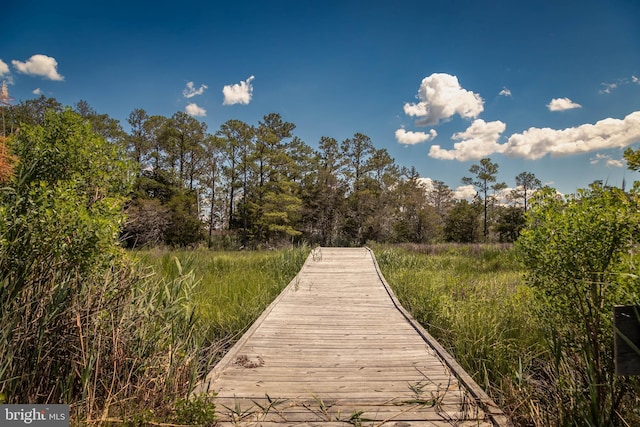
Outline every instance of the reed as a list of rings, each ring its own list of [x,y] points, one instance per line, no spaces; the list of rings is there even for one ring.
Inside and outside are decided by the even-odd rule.
[[[143,263],[151,267],[165,278],[170,279],[176,277],[175,258],[179,261],[183,269],[191,272],[199,279],[192,298],[196,301],[198,316],[201,320],[203,331],[210,339],[227,340],[247,329],[300,270],[309,252],[308,248],[293,248],[274,251],[233,252],[218,252],[205,249],[191,250],[165,250],[159,249],[137,252],[136,256]]]
[[[439,245],[435,247],[424,245],[407,247],[375,247],[376,256],[385,277],[403,305],[456,359],[511,417],[517,425],[531,423],[531,413],[536,411],[536,403],[530,399],[530,381],[537,366],[545,357],[545,350],[542,344],[542,332],[533,315],[535,301],[530,288],[524,284],[521,270],[511,246],[506,245]]]
[[[134,425],[152,422],[170,422],[185,424],[197,420],[200,425],[213,422],[213,402],[207,397],[195,401],[186,399],[192,388],[248,325],[252,322],[299,270],[307,253],[305,249],[257,253],[215,253],[208,251],[154,251],[122,255],[96,275],[70,270],[51,269],[49,275],[23,276],[24,287],[12,299],[4,298],[2,308],[4,322],[0,327],[0,397],[3,403],[66,403],[71,405],[72,424]],[[27,271],[42,271],[38,267]]]
[[[585,377],[594,377],[597,368],[590,358],[580,353],[578,341],[563,340],[549,331],[578,327],[565,319],[551,314],[549,305],[554,302],[545,299],[524,281],[525,268],[519,259],[516,249],[510,246],[480,245],[463,246],[440,245],[433,247],[423,246],[374,247],[382,272],[401,302],[412,314],[458,361],[507,413],[516,425],[534,426],[595,425],[637,425],[640,421],[638,382],[628,378],[610,379],[615,384],[624,382],[626,393],[617,395],[616,422],[611,418],[606,422],[590,413],[600,402],[595,399],[596,391],[585,388]],[[578,332],[575,337],[582,339]]]

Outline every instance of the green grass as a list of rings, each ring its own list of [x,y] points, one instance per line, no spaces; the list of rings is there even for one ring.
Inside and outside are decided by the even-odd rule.
[[[544,352],[540,331],[533,317],[534,299],[530,288],[525,285],[513,249],[502,246],[445,245],[422,247],[373,247],[385,277],[404,306],[458,361],[492,397],[518,421],[530,421],[537,408],[531,400],[530,382],[534,366]],[[218,252],[206,250],[155,250],[134,252],[141,264],[150,266],[163,280],[174,280],[187,271],[194,275],[196,283],[192,291],[200,330],[216,348],[211,363],[225,352],[255,320],[299,271],[309,252],[307,248],[274,251],[254,252]]]
[[[216,252],[205,249],[168,251],[164,250],[141,251],[135,253],[141,262],[150,266],[164,278],[173,278],[179,274],[177,260],[184,271],[192,271],[198,282],[194,290],[194,299],[198,316],[203,330],[212,341],[223,341],[229,343],[256,320],[263,311],[295,276],[302,266],[309,252],[308,248],[299,248],[274,251],[242,252]]]
[[[518,420],[528,419],[535,410],[529,399],[531,375],[544,353],[542,332],[535,320],[534,311],[535,302],[532,290],[525,284],[513,249],[503,247],[457,246],[394,248],[381,246],[374,249],[383,274],[403,305],[456,359],[492,397]]]

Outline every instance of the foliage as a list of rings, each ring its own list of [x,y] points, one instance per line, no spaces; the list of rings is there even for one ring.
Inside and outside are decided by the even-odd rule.
[[[109,143],[92,132],[91,127],[73,112],[67,110],[60,113],[48,112],[44,126],[24,126],[11,140],[11,149],[19,161],[14,179],[2,194],[0,225],[2,256],[0,260],[0,278],[4,281],[3,296],[16,295],[29,281],[46,277],[50,269],[55,268],[80,274],[101,273],[98,269],[104,263],[108,264],[116,252],[119,229],[123,219],[122,207],[129,183],[129,166],[118,146]]]
[[[211,397],[205,394],[201,394],[187,399],[181,399],[176,402],[176,422],[183,425],[210,425],[214,423],[216,418],[215,409],[215,404],[211,401]]]
[[[450,210],[446,218],[444,229],[445,240],[449,242],[466,243],[471,243],[478,240],[479,224],[478,219],[483,207],[476,201],[470,203],[465,200],[459,200]]]
[[[49,112],[43,125],[24,125],[11,138],[11,148],[19,160],[15,174],[2,191],[0,206],[0,311],[3,321],[0,331],[0,394],[5,403],[69,403],[74,421],[85,423],[115,421],[134,424],[174,419],[178,422],[213,422],[213,405],[210,401],[186,401],[189,391],[219,353],[253,319],[232,305],[227,315],[233,321],[220,325],[202,318],[210,309],[202,304],[209,299],[200,279],[189,265],[183,265],[177,257],[169,256],[167,262],[172,274],[164,276],[129,258],[120,248],[118,239],[123,221],[122,208],[135,175],[124,155],[123,148],[95,133],[89,122],[70,110]],[[253,313],[259,313],[298,270],[304,259],[304,252],[273,253],[263,260],[242,264],[235,275],[246,276],[248,270],[256,270],[250,281],[257,284],[260,292],[251,291],[260,299],[246,299]],[[149,181],[144,190],[165,196],[168,206],[185,192],[156,183]],[[237,290],[242,287],[222,279],[225,286]],[[272,281],[267,288],[261,288],[268,276]],[[202,258],[211,261],[211,253],[203,253]],[[218,289],[211,289],[211,294],[223,296]]]
[[[196,201],[197,195],[195,191],[186,189],[171,175],[161,170],[142,171],[136,180],[133,189],[133,197],[127,208],[127,218],[122,235],[123,239],[129,248],[160,245],[165,244],[179,247],[193,245],[199,242],[203,237],[203,225],[200,220]]]
[[[501,207],[498,211],[498,219],[495,226],[495,229],[499,236],[499,242],[515,242],[518,238],[522,229],[525,227],[525,219],[524,210],[514,206],[508,206],[506,207]]]
[[[74,111],[78,114],[85,120],[89,122],[93,131],[108,141],[113,142],[120,142],[124,138],[125,134],[117,119],[110,118],[107,114],[99,114],[89,105],[87,101],[81,100],[76,103]]]
[[[541,342],[542,328],[534,316],[535,302],[532,290],[522,281],[522,269],[516,261],[513,245],[475,245],[443,244],[439,245],[413,245],[374,247],[383,274],[402,304],[456,359],[511,417],[515,425],[534,425],[539,408],[532,398],[530,388],[538,380],[537,372],[545,359],[545,352]]]
[[[19,102],[21,103],[8,109],[7,120],[7,127],[12,133],[18,130],[21,126],[26,125],[34,126],[35,125],[43,125],[45,122],[45,116],[48,111],[61,112],[64,110],[63,105],[55,99],[42,95],[38,98]]]
[[[199,280],[194,293],[199,317],[203,319],[209,337],[214,337],[226,345],[235,336],[250,325],[298,272],[310,251],[305,247],[272,251],[238,252],[215,252],[203,249],[195,250],[148,250],[135,252],[142,264],[150,266],[163,277],[172,280],[179,276],[175,262],[176,258],[184,270],[191,271]]]
[[[529,172],[522,172],[516,176],[516,184],[517,188],[514,192],[513,196],[516,198],[522,199],[523,203],[523,208],[526,213],[528,207],[528,203],[531,196],[534,191],[541,188],[542,184],[540,180],[536,178],[534,174]]]
[[[0,184],[3,184],[7,182],[12,178],[14,173],[15,165],[17,158],[9,152],[9,149],[7,145],[7,139],[4,137],[0,137]]]
[[[551,191],[537,197],[562,210],[556,211],[535,201],[530,215],[540,222],[530,224],[518,246],[526,245],[536,253],[546,254],[545,262],[564,263],[562,276],[556,276],[554,265],[546,266],[540,257],[525,264],[517,263],[521,251],[502,247],[469,245],[406,245],[401,248],[375,247],[378,260],[385,276],[403,305],[458,361],[509,415],[515,425],[588,425],[592,426],[637,425],[640,419],[639,405],[640,385],[637,379],[613,376],[611,348],[612,350],[611,303],[637,302],[638,289],[637,276],[622,273],[631,264],[633,252],[619,255],[626,261],[608,268],[612,273],[599,309],[594,306],[588,282],[594,263],[586,260],[585,253],[598,254],[603,247],[589,249],[588,243],[607,246],[608,238],[627,227],[605,225],[616,220],[608,214],[599,215],[594,212],[605,206],[608,211],[616,205],[624,223],[630,223],[637,214],[636,196],[615,191],[605,194],[603,188],[581,193],[584,199],[561,200]],[[595,224],[593,235],[580,242],[572,242],[566,232],[580,224],[588,235],[588,224]],[[588,349],[592,342],[587,325],[600,322],[597,334],[599,349]],[[567,277],[575,278],[586,287],[578,294],[566,283]],[[580,307],[591,304],[593,319],[582,318]],[[527,233],[530,229],[539,239],[539,247],[534,247]],[[532,280],[536,269],[555,273]],[[553,223],[564,237],[554,235],[549,243]],[[600,368],[596,367],[594,351],[601,351]],[[564,270],[583,264],[584,269]],[[603,237],[602,242],[594,237],[597,233]],[[577,230],[571,237],[578,238]]]
[[[0,394],[5,403],[70,403],[74,420],[103,419],[111,414],[125,418],[145,417],[146,407],[161,408],[186,395],[203,362],[200,357],[204,336],[197,333],[193,289],[198,284],[193,274],[183,271],[170,280],[160,279],[131,262],[119,246],[118,238],[123,219],[122,210],[133,174],[122,147],[93,132],[90,122],[68,109],[62,112],[48,111],[42,125],[23,123],[19,132],[11,137],[11,149],[19,161],[15,175],[2,190],[0,201],[0,302]]]
[[[632,170],[636,171],[640,171],[640,150],[634,150],[631,148],[627,148],[624,153],[624,157],[627,163],[627,167]]]
[[[475,164],[470,167],[469,171],[476,176],[474,178],[466,177],[462,178],[463,184],[475,186],[478,190],[478,195],[482,195],[481,199],[483,202],[484,209],[483,224],[483,233],[485,240],[488,238],[489,232],[488,216],[489,212],[489,190],[498,191],[507,187],[505,183],[496,183],[498,170],[499,167],[497,163],[493,163],[490,158],[482,158],[479,164]]]
[[[452,233],[451,225],[460,221],[460,210],[454,210],[454,192],[441,181],[421,179],[414,168],[399,167],[385,149],[378,149],[367,135],[359,132],[341,141],[325,136],[320,137],[317,152],[293,133],[297,127],[276,113],[267,114],[255,126],[240,120],[229,120],[209,134],[207,125],[183,112],[178,112],[169,117],[151,115],[139,108],[133,110],[127,119],[130,129],[126,134],[117,120],[97,112],[85,101],[76,102],[74,110],[91,129],[114,146],[122,144],[135,167],[136,181],[132,198],[125,208],[128,219],[122,237],[129,247],[162,245],[193,246],[206,242],[209,247],[242,248],[280,247],[300,243],[349,246],[363,244],[367,241],[390,242],[495,241],[507,238],[504,229],[518,230],[519,225],[503,222],[519,219],[518,214],[503,216],[493,194],[504,186],[496,183],[498,165],[485,158],[469,170],[477,177],[464,179],[477,187],[485,211],[484,237],[475,232]],[[63,112],[63,106],[53,98],[40,97],[7,108],[9,132],[15,134],[20,127],[45,124],[45,111]],[[524,172],[516,177],[518,188],[513,194],[514,202],[527,201],[539,181],[530,173]],[[56,157],[55,162],[62,168],[66,168],[64,160]],[[500,230],[493,226],[497,218],[501,219]]]
[[[612,314],[614,305],[637,302],[640,287],[636,275],[638,234],[640,222],[639,186],[629,193],[596,185],[564,200],[549,188],[537,193],[527,215],[528,224],[518,241],[519,250],[527,270],[527,280],[535,290],[540,309],[536,315],[545,329],[545,339],[553,358],[548,378],[553,390],[542,397],[547,405],[556,405],[555,409],[560,424],[570,423],[605,426],[624,422],[634,424],[640,420],[637,402],[631,403],[637,410],[630,410],[629,404],[634,401],[632,389],[639,390],[637,381],[614,375],[613,357]]]

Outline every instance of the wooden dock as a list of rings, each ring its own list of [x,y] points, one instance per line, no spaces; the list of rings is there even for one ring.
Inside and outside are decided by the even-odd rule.
[[[454,360],[400,305],[381,274],[373,253],[366,248],[318,248],[313,251],[296,277],[210,373],[194,393],[214,392],[219,425],[268,426],[437,426],[505,426],[510,424],[503,413]]]

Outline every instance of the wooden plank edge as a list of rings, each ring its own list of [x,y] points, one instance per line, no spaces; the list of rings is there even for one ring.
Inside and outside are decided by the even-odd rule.
[[[217,378],[224,369],[235,361],[239,355],[239,351],[254,334],[270,313],[275,307],[284,297],[287,293],[299,283],[299,278],[305,267],[309,263],[318,261],[318,257],[317,253],[320,249],[316,246],[310,253],[299,271],[289,283],[253,323],[241,337],[214,367],[207,375],[204,380],[196,385],[191,393],[191,397],[200,394],[205,394],[214,391],[210,389],[211,385]]]
[[[373,250],[365,246],[371,257],[379,278],[396,308],[423,339],[436,353],[442,360],[444,364],[448,367],[458,380],[469,392],[476,402],[484,411],[494,425],[502,427],[514,427],[510,420],[502,410],[475,381],[423,326],[413,318],[413,316],[402,306],[384,277],[378,264]]]

